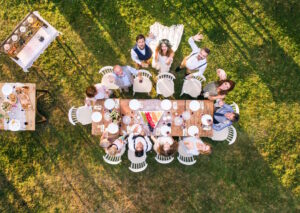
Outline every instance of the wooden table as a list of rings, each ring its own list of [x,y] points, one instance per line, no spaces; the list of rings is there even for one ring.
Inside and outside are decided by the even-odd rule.
[[[105,100],[97,100],[94,106],[93,107],[93,112],[99,112],[102,114],[102,118],[100,122],[92,122],[92,135],[102,135],[103,132],[108,126],[111,122],[109,119],[109,121],[104,118],[106,112],[110,112],[106,109],[105,110],[104,104]],[[113,99],[117,104],[116,108],[113,109],[116,110],[120,113],[120,99]],[[116,135],[112,135],[110,134],[111,137],[117,136],[119,135],[119,131]]]
[[[193,126],[193,125],[198,127],[199,131],[199,136],[202,137],[212,137],[213,132],[211,127],[210,130],[203,130],[201,120],[201,114],[208,114],[212,116],[213,118],[213,114],[214,106],[213,101],[207,100],[196,100],[200,102],[203,101],[204,103],[204,109],[200,108],[198,111],[194,112],[189,109],[189,105],[192,100],[186,100],[186,111],[189,111],[191,114],[191,119],[187,121],[186,122],[186,127],[188,130],[188,127]]]
[[[22,129],[23,124],[21,124],[21,130],[31,130],[35,130],[35,126],[36,106],[36,85],[31,83],[19,83],[21,87],[22,86],[25,87],[25,92],[29,97],[31,103],[31,107],[28,108],[30,109],[25,110],[25,121],[28,123],[26,124],[24,129]],[[3,101],[7,100],[7,98],[2,92],[2,87],[3,87],[5,83],[0,83],[0,105],[1,105]],[[5,126],[4,122],[6,122],[3,116],[0,119],[0,130],[2,130],[6,129]],[[0,113],[3,115],[6,113],[1,109],[0,108]],[[17,83],[9,83],[13,85],[11,86],[16,86]],[[18,106],[18,102],[19,102],[18,100],[17,104]],[[22,110],[21,107],[20,110]]]

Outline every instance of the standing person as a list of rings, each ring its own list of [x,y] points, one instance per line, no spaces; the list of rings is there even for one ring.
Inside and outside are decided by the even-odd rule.
[[[112,92],[105,86],[100,83],[87,87],[86,91],[86,95],[85,104],[88,106],[94,105],[97,100],[100,100],[105,98],[109,98]]]
[[[160,72],[169,72],[172,62],[173,62],[174,52],[172,49],[172,45],[170,43],[168,39],[163,39],[159,41],[159,45],[157,47],[155,51],[155,56],[154,60],[152,64],[153,68],[157,69]]]
[[[196,35],[189,38],[188,42],[190,45],[192,49],[192,53],[188,56],[184,58],[180,66],[176,68],[175,72],[178,72],[184,68],[186,68],[186,74],[192,76],[203,76],[203,74],[207,66],[207,57],[210,53],[210,51],[206,46],[202,49],[201,49],[196,45],[195,41],[199,41],[203,39],[203,35],[201,34],[196,34]]]
[[[120,88],[125,90],[125,92],[128,92],[130,86],[132,86],[133,82],[133,75],[138,75],[141,79],[142,77],[137,70],[132,67],[128,66],[124,66],[116,65],[113,67],[113,71],[115,84],[119,86]]]
[[[150,47],[148,46],[152,39],[154,39],[154,35],[151,33],[150,32],[149,37],[145,38],[145,36],[141,34],[139,34],[136,38],[136,44],[131,50],[131,56],[132,60],[136,63],[136,68],[138,69],[143,68],[147,68],[151,63],[152,51]]]

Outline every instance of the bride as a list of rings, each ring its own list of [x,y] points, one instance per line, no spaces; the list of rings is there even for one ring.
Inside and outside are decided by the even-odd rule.
[[[156,22],[151,26],[150,27],[150,31],[154,36],[155,40],[154,38],[149,44],[150,48],[151,48],[153,53],[154,53],[154,60],[152,60],[152,67],[160,71],[161,72],[169,72],[175,53],[180,43],[183,32],[184,27],[181,23],[181,25],[173,25],[169,27],[163,25],[157,22]]]

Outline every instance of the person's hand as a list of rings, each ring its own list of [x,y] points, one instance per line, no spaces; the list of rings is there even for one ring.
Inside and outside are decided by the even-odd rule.
[[[154,39],[155,37],[153,33],[151,31],[148,36],[149,38]]]
[[[169,57],[166,62],[167,65],[170,65],[172,63],[173,59],[170,57]]]
[[[214,100],[212,96],[210,96],[206,97],[210,100]]]
[[[193,75],[191,74],[190,74],[186,76],[187,81],[188,80],[192,79]]]
[[[195,41],[199,41],[203,39],[205,37],[201,34],[199,33],[195,35],[194,34],[193,39]]]
[[[144,68],[148,68],[149,65],[147,63],[143,62],[142,61],[141,66]]]
[[[221,81],[222,80],[226,80],[227,76],[225,71],[222,69],[217,69],[217,74]]]

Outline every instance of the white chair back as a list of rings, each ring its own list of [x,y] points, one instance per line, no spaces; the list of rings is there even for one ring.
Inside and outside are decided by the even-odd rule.
[[[149,80],[152,76],[152,75],[149,71],[145,70],[139,70],[138,73],[141,73],[142,76],[148,78]],[[136,74],[135,76],[136,78],[138,74]]]
[[[76,111],[76,115],[77,121],[83,125],[91,124],[92,122],[92,108],[88,106],[82,106],[78,107]]]
[[[156,91],[157,95],[159,94],[165,97],[165,98],[169,97],[173,95],[175,91],[174,90],[174,84],[173,79],[174,81],[175,77],[173,74],[169,73],[162,73],[157,76],[157,78],[158,78],[156,86]]]
[[[112,156],[107,153],[105,154],[107,155],[103,156],[103,160],[107,163],[112,165],[116,165],[120,163],[121,163],[122,159],[121,158],[124,153],[125,153],[126,147],[124,147],[120,153],[114,156]]]
[[[160,73],[157,77],[159,82],[160,79],[169,79],[173,81],[175,79],[176,79],[174,75],[170,73]]]
[[[163,164],[167,164],[171,163],[174,159],[174,157],[170,156],[166,157],[162,155],[157,154],[155,158],[155,160],[159,163]]]
[[[144,171],[147,167],[148,163],[147,165],[146,161],[145,161],[141,163],[132,163],[131,161],[131,164],[129,168],[130,171],[131,169],[131,171],[136,173]]]
[[[199,76],[194,76],[190,79],[185,79],[183,84],[182,89],[180,96],[184,94],[187,94],[194,98],[197,98],[201,93],[202,88],[202,84],[201,82],[205,80]]]
[[[230,105],[232,107],[235,112],[239,114],[239,109],[238,105],[234,102]]]
[[[75,124],[78,123],[76,112],[77,112],[77,107],[76,109],[73,105],[73,107],[71,107],[68,113],[69,122],[73,125],[77,125]]]
[[[152,86],[152,81],[149,79],[153,76],[152,75],[149,71],[145,70],[139,70],[139,74],[140,72],[143,78],[143,82],[141,83],[140,84],[138,77],[137,79],[138,74],[136,74],[134,79],[133,86],[133,95],[135,95],[135,93],[146,93],[150,94],[153,84]]]
[[[192,165],[196,163],[196,161],[193,156],[193,155],[186,153],[185,149],[182,147],[184,146],[183,141],[180,141],[179,144],[178,151],[178,155],[177,159],[179,162],[180,163],[184,165]]]
[[[232,125],[228,127],[229,131],[228,136],[226,140],[227,141],[229,142],[229,145],[233,144],[236,140],[237,136],[237,133],[235,127],[234,129],[234,125],[233,127]]]
[[[206,78],[202,75],[198,76],[193,76],[191,77],[201,82],[206,81]]]
[[[111,66],[106,66],[104,67],[99,70],[99,74],[101,74],[103,76],[106,74],[114,72],[113,71],[113,67]]]

